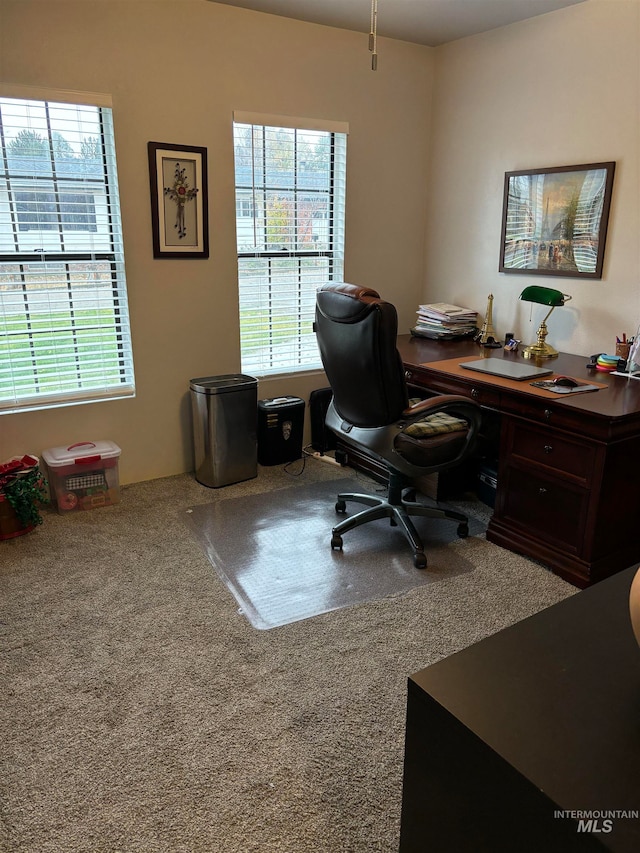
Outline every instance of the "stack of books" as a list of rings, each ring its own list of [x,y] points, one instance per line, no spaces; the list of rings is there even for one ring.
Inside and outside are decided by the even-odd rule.
[[[478,314],[470,309],[445,303],[433,303],[420,305],[417,311],[417,321],[415,326],[411,328],[411,334],[415,336],[441,340],[449,340],[476,336],[478,331],[477,324]]]

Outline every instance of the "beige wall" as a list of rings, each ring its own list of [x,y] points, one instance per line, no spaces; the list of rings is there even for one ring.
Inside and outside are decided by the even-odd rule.
[[[408,330],[422,286],[426,209],[427,161],[434,51],[428,48],[380,39],[378,72],[371,72],[366,36],[196,0],[0,0],[0,81],[112,94],[137,388],[137,398],[40,412],[0,416],[0,461],[13,455],[89,439],[112,439],[122,448],[120,475],[124,483],[177,473],[193,468],[188,383],[191,377],[236,372],[240,370],[231,117],[234,109],[349,121],[345,279],[378,288],[398,305],[401,327]],[[146,142],[150,140],[207,147],[209,160],[210,260],[153,260]],[[327,385],[322,373],[309,376],[259,382],[260,398],[291,394],[308,399],[311,389]]]
[[[553,313],[549,340],[561,349],[587,354],[612,348],[616,333],[633,332],[640,319],[640,116],[640,13],[638,0],[595,0],[435,49],[380,39],[378,73],[370,72],[366,36],[194,0],[0,0],[0,81],[111,93],[113,98],[137,387],[136,399],[0,417],[0,458],[91,438],[110,438],[122,446],[121,480],[128,482],[190,470],[192,464],[188,381],[190,377],[239,371],[231,118],[233,109],[331,118],[349,122],[345,279],[375,287],[398,305],[401,331],[408,331],[418,301],[442,299],[467,304],[484,314],[488,293],[494,293],[494,324],[499,335],[511,330],[531,341],[540,318],[516,298],[527,283],[543,283],[571,293],[574,301]],[[603,280],[593,281],[497,273],[504,173],[513,169],[612,160],[617,164]],[[146,143],[150,140],[208,147],[211,256],[206,262],[152,259]],[[259,397],[292,394],[308,399],[310,391],[327,383],[317,375],[260,382]]]
[[[517,300],[521,290],[529,284],[541,284],[562,290],[574,297],[567,307],[556,310],[549,322],[549,342],[561,350],[583,354],[613,350],[617,333],[634,333],[640,320],[640,4],[635,0],[589,0],[570,8],[437,48],[425,279],[423,297],[465,303],[484,314],[489,293],[494,295],[493,324],[500,337],[510,330],[532,343],[543,312]],[[512,170],[605,161],[617,161],[603,278],[594,280],[498,273],[498,266],[504,173]]]

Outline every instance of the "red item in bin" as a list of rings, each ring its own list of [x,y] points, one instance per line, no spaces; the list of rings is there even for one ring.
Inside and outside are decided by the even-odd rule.
[[[19,470],[23,470],[25,467],[21,461],[16,459],[0,465],[0,476],[11,474]]]
[[[18,474],[33,468],[38,465],[38,459],[29,455],[22,456],[24,457],[11,459],[4,463],[0,464],[0,484],[6,483],[14,478]]]

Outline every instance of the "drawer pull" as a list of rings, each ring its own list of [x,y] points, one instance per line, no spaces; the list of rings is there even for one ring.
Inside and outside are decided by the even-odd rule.
[[[540,487],[539,489],[539,493],[540,495],[544,495],[547,494],[547,489],[543,487]]]
[[[546,420],[550,420],[550,419],[552,415],[552,411],[548,409],[545,409],[544,412],[544,416]]]
[[[410,381],[413,377],[412,371],[406,370],[404,376],[405,374],[405,379],[406,381]]]
[[[550,454],[552,452],[553,448],[551,445],[544,445],[544,451],[546,454]]]
[[[480,392],[477,388],[472,388],[471,391],[471,397],[474,399],[478,399],[480,396]]]

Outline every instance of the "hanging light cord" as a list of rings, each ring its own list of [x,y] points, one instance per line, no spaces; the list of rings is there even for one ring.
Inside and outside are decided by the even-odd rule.
[[[378,0],[372,0],[371,9],[371,18],[369,38],[369,49],[372,54],[372,58],[371,67],[373,71],[377,70],[377,14]]]

